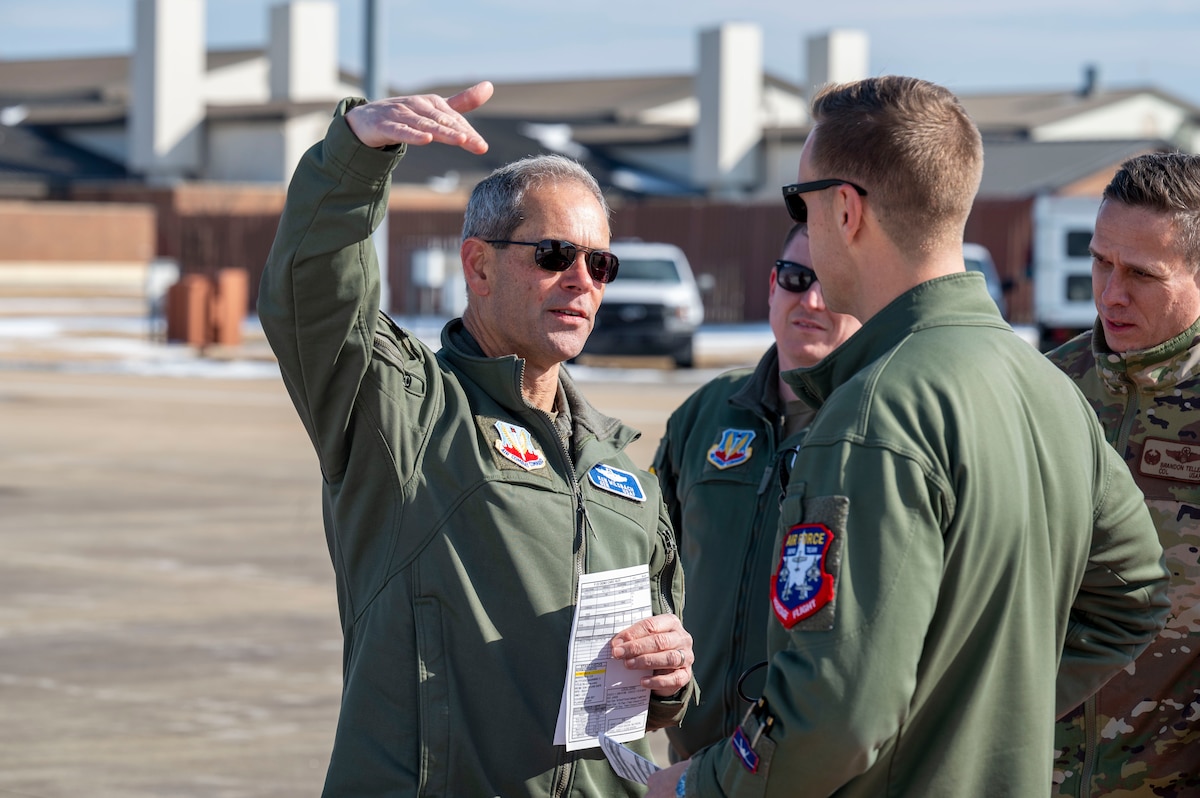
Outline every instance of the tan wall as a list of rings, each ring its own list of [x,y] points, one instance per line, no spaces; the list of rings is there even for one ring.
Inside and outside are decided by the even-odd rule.
[[[149,206],[102,203],[2,201],[0,205],[0,265],[4,262],[146,263],[155,257],[156,217],[154,209]]]

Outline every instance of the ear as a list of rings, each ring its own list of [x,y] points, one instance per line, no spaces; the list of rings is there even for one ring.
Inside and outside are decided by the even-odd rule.
[[[769,275],[768,282],[769,280],[768,299],[769,304],[773,300],[777,287],[777,268],[773,267]]]
[[[461,242],[460,255],[465,281],[469,291],[474,295],[487,296],[491,291],[491,287],[496,276],[495,266],[496,251],[493,247],[477,237],[470,237]]]
[[[834,208],[840,231],[847,244],[862,233],[865,220],[865,207],[861,197],[853,187],[844,184],[836,187]]]

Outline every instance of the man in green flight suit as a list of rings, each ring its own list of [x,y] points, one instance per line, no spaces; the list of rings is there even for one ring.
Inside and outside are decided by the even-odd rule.
[[[775,341],[754,368],[729,371],[697,390],[671,415],[651,469],[657,474],[680,546],[681,561],[687,577],[689,626],[704,632],[695,636],[696,677],[704,689],[699,705],[689,711],[685,725],[667,728],[673,758],[685,759],[706,745],[731,736],[749,706],[738,694],[758,695],[763,671],[752,677],[748,671],[765,662],[770,570],[774,564],[771,552],[779,516],[780,458],[792,458],[815,412],[781,378],[781,372],[815,365],[862,326],[852,316],[830,312],[813,269],[806,226],[796,223],[786,234],[782,255],[768,274],[769,322]]]
[[[1154,152],[1125,162],[1103,193],[1090,246],[1093,257],[1093,294],[1098,313],[1094,328],[1048,354],[1075,381],[1095,410],[1109,441],[1125,461],[1142,492],[1165,551],[1171,608],[1164,630],[1136,660],[1075,711],[1058,722],[1056,729],[1055,795],[1082,798],[1112,794],[1166,798],[1200,795],[1200,260],[1200,155]]]
[[[609,250],[608,208],[594,179],[576,162],[557,156],[534,157],[499,168],[475,187],[466,210],[460,254],[469,295],[464,316],[446,325],[436,354],[379,310],[380,274],[369,235],[386,213],[391,174],[409,147],[439,142],[482,154],[488,146],[463,116],[492,96],[487,81],[447,99],[431,95],[341,102],[324,140],[310,148],[296,169],[262,283],[258,312],[320,463],[327,540],[334,566],[344,638],[344,692],[325,788],[326,796],[637,796],[641,787],[617,777],[598,747],[569,750],[555,735],[568,671],[568,649],[581,575],[638,568],[647,576],[649,614],[606,641],[613,658],[642,673],[626,685],[650,691],[645,723],[651,730],[678,722],[693,691],[691,638],[681,625],[682,579],[672,533],[654,477],[637,469],[623,449],[638,433],[591,407],[559,364],[579,354],[619,263]],[[579,725],[602,726],[604,717],[588,714]],[[571,670],[594,668],[591,658],[571,663]],[[649,755],[644,738],[633,746]]]
[[[648,796],[811,796],[929,798],[971,795],[1017,798],[1046,794],[1052,772],[1052,723],[1132,661],[1161,629],[1168,608],[1162,550],[1140,493],[1085,402],[1066,377],[1005,324],[979,273],[965,273],[961,238],[982,173],[982,143],[978,130],[952,92],[917,78],[886,76],[824,87],[812,102],[813,126],[800,156],[799,182],[782,190],[793,220],[808,221],[813,263],[829,308],[861,319],[863,327],[817,366],[785,373],[784,378],[817,411],[785,486],[774,558],[766,683],[762,698],[730,737],[651,777]]]

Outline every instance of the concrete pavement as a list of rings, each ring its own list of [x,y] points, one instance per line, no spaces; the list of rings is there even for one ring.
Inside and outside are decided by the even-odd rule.
[[[321,527],[318,471],[310,445],[278,378],[264,379],[83,373],[50,359],[41,368],[25,359],[23,369],[0,368],[0,594],[0,798],[139,798],[148,797],[278,798],[319,794],[333,736],[340,693],[341,641],[331,569]],[[663,372],[675,381],[590,379],[584,388],[597,406],[645,431],[631,452],[639,463],[648,464],[668,414],[701,380],[700,373]]]

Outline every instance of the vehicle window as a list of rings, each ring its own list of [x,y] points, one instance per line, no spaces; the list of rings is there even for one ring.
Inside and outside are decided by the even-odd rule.
[[[1093,234],[1093,230],[1069,230],[1066,235],[1066,253],[1067,257],[1079,258],[1091,258],[1090,248],[1089,250],[1091,239]]]
[[[1091,302],[1093,298],[1092,291],[1092,281],[1090,275],[1073,275],[1066,278],[1066,293],[1068,301],[1077,302]]]
[[[623,282],[634,280],[677,283],[681,282],[680,276],[673,261],[669,259],[632,259],[621,258],[619,268],[618,279]]]

